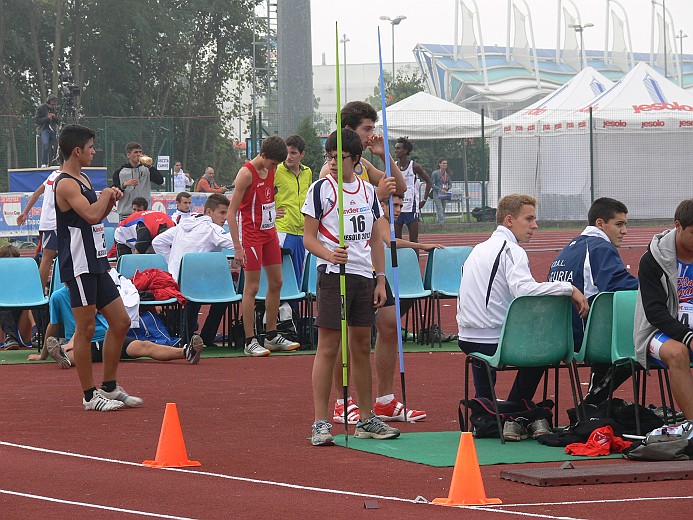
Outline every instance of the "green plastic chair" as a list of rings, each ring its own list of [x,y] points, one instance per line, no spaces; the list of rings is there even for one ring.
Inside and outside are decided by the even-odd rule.
[[[611,361],[613,365],[629,365],[633,382],[634,403],[640,403],[640,392],[639,392],[641,368],[636,359],[633,335],[634,335],[634,317],[638,290],[622,291],[614,293],[613,302],[613,316]],[[640,436],[640,425],[639,408],[635,406],[636,432]],[[612,379],[609,396],[613,396],[613,379]],[[644,403],[644,399],[646,387],[643,386],[642,398]],[[610,411],[607,407],[607,416]]]
[[[473,353],[467,356],[465,364],[465,401],[469,400],[469,366],[475,360],[480,361],[485,367],[491,388],[500,440],[504,443],[496,393],[492,381],[492,369],[500,371],[522,368],[537,367],[555,368],[555,381],[556,417],[558,416],[558,369],[562,363],[568,368],[574,402],[577,407],[577,400],[573,373],[570,367],[573,357],[574,349],[572,329],[572,303],[568,296],[543,296],[521,296],[514,299],[508,309],[495,354],[491,356],[478,353]],[[467,406],[464,424],[469,425]]]
[[[621,291],[614,294],[614,317],[612,361],[618,364],[629,364],[634,382],[634,402],[640,402],[645,406],[647,387],[647,374],[643,374],[643,368],[636,360],[633,340],[634,326],[634,317],[637,295],[637,291]],[[661,402],[665,409],[665,422],[668,422],[666,399],[668,395],[669,401],[668,409],[673,411],[672,421],[675,417],[675,406],[668,375],[668,367],[660,361],[648,355],[647,370],[655,370],[658,375]],[[640,435],[639,410],[636,406],[635,413],[637,433]],[[641,393],[637,392],[639,386],[643,387]],[[642,376],[642,384],[640,380]]]

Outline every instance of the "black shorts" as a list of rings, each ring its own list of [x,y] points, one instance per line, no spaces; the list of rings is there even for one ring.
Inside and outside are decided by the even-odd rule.
[[[55,230],[48,230],[46,231],[40,231],[41,235],[41,248],[42,252],[47,249],[57,251],[57,234]]]
[[[401,212],[397,219],[396,223],[400,225],[408,225],[414,222],[419,220],[418,212]]]
[[[99,274],[84,273],[71,280],[67,283],[70,296],[71,307],[74,308],[96,305],[97,310],[102,309],[120,296],[117,288],[113,280],[109,274],[107,272]]]
[[[91,342],[91,354],[92,362],[103,362],[103,342]],[[121,351],[120,360],[135,359],[130,357],[127,353],[127,347],[136,339],[129,337],[125,337],[122,347]]]
[[[371,327],[375,324],[375,310],[373,302],[375,283],[374,279],[352,274],[346,274],[346,314],[348,326]],[[341,326],[340,274],[328,273],[318,272],[316,297],[317,303],[317,311],[316,326],[339,330]]]
[[[385,281],[386,299],[386,300],[383,306],[384,307],[394,306],[395,305],[395,301],[393,293],[389,284],[389,282],[386,277]],[[386,254],[390,254],[387,251]]]

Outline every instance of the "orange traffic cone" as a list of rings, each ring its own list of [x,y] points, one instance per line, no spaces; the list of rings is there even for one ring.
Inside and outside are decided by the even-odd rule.
[[[462,505],[474,505],[497,504],[502,503],[500,499],[486,497],[473,438],[472,433],[464,431],[461,436],[448,498],[437,498],[433,500],[434,504],[451,506]]]
[[[188,460],[187,453],[177,410],[176,403],[167,403],[157,449],[155,460],[146,460],[142,464],[155,467],[178,467],[201,466],[201,462]]]

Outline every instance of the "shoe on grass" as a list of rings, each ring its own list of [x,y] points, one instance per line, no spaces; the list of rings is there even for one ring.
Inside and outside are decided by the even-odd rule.
[[[528,438],[529,436],[527,430],[520,422],[512,420],[508,420],[504,423],[503,430],[503,439],[506,441],[512,441],[510,442],[520,441]]]
[[[271,355],[269,350],[261,346],[257,339],[253,338],[250,343],[245,345],[244,349],[244,353],[246,356],[259,357],[263,357]]]
[[[527,431],[530,437],[534,439],[540,436],[552,433],[552,429],[548,420],[544,419],[538,419],[531,423],[527,427]]]
[[[354,435],[355,438],[371,438],[383,440],[397,438],[400,434],[399,430],[388,425],[376,416],[373,411],[371,417],[365,421],[360,421],[357,423]]]
[[[272,340],[265,338],[264,343],[264,347],[271,352],[286,351],[293,351],[300,348],[300,343],[295,342],[291,341],[284,337],[281,333],[277,333]]]

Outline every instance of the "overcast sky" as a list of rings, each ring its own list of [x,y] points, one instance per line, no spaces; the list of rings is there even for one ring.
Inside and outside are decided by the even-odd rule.
[[[381,26],[381,40],[384,63],[390,63],[392,58],[392,27],[388,21],[380,21],[379,16],[395,17],[402,15],[408,17],[395,27],[395,58],[397,62],[414,61],[412,50],[417,43],[454,44],[454,0],[311,0],[312,48],[313,64],[321,64],[324,51],[328,65],[335,62],[335,22],[339,22],[339,35],[347,34],[347,62],[352,63],[378,63],[377,27]],[[480,13],[483,41],[485,45],[506,45],[507,0],[476,0]],[[556,48],[557,0],[527,0],[531,14],[537,48]],[[628,11],[633,50],[643,52],[650,52],[651,0],[618,0]],[[606,0],[573,0],[580,10],[582,23],[593,23],[594,27],[584,29],[585,47],[590,50],[604,50]],[[693,53],[693,0],[665,0],[666,7],[673,17],[676,34],[680,29],[691,36],[682,40],[684,53]],[[343,61],[343,46],[340,44],[340,61]],[[567,1],[563,1],[572,12],[574,7]],[[516,0],[523,9],[523,0]],[[467,5],[472,6],[474,1],[468,0]]]

